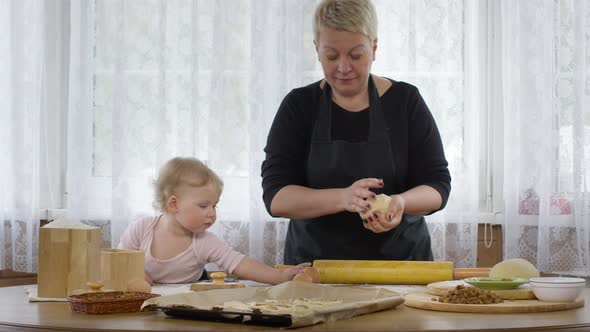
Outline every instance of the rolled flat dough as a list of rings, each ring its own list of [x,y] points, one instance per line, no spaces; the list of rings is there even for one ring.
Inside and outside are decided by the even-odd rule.
[[[490,271],[489,274],[490,277],[508,278],[530,278],[539,277],[540,275],[539,271],[537,270],[535,266],[526,260],[519,258],[514,258],[512,259],[508,259],[496,264]]]

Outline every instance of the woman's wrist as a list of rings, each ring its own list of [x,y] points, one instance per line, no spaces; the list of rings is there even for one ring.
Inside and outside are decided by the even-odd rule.
[[[275,196],[271,204],[271,209],[274,216],[280,216],[285,218],[298,219],[309,219],[340,212],[345,210],[343,199],[343,195],[344,189],[340,188],[318,189],[294,185],[290,185],[281,189]]]
[[[425,185],[420,185],[398,195],[404,200],[404,213],[411,215],[425,215],[440,208],[442,199],[439,193],[432,187]]]
[[[337,197],[337,212],[342,212],[346,211],[346,195],[345,190],[344,188],[340,188],[338,189],[334,189],[335,196]]]

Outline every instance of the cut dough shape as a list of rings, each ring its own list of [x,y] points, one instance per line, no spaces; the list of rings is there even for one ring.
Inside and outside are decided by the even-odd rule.
[[[387,195],[383,194],[379,194],[372,200],[368,200],[371,205],[370,209],[367,212],[363,213],[359,213],[359,214],[363,220],[370,216],[374,213],[378,211],[383,212],[384,216],[388,209],[389,205],[391,201],[391,197]]]
[[[224,302],[223,305],[214,306],[222,310],[228,311],[249,312],[256,312],[256,311],[267,314],[300,314],[314,309],[333,306],[343,303],[343,300],[334,300],[319,298],[296,298],[292,299],[283,299],[285,300],[268,299],[263,301],[251,302],[234,301]]]

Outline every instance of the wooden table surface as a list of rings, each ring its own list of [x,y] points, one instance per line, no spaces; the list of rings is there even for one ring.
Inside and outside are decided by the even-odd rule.
[[[67,302],[28,302],[24,289],[28,286],[0,287],[0,331],[201,331],[228,330],[235,331],[258,330],[279,330],[276,328],[176,319],[168,317],[160,311],[125,314],[88,315],[71,312]],[[401,305],[393,309],[329,323],[324,323],[302,328],[306,330],[345,331],[490,331],[509,329],[511,331],[590,331],[590,305],[577,309],[557,312],[526,314],[476,314],[440,312],[416,309]],[[590,303],[590,288],[584,288],[586,303]]]

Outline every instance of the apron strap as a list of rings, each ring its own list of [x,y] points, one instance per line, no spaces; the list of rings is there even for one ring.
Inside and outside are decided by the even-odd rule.
[[[389,129],[385,124],[385,119],[382,110],[381,103],[372,75],[369,75],[368,85],[369,103],[369,115],[370,119],[368,141],[371,142],[376,142],[385,140],[389,137],[388,133]],[[312,136],[312,141],[319,142],[332,143],[332,137],[331,122],[333,105],[331,87],[326,80],[321,94],[319,111],[316,120]]]

